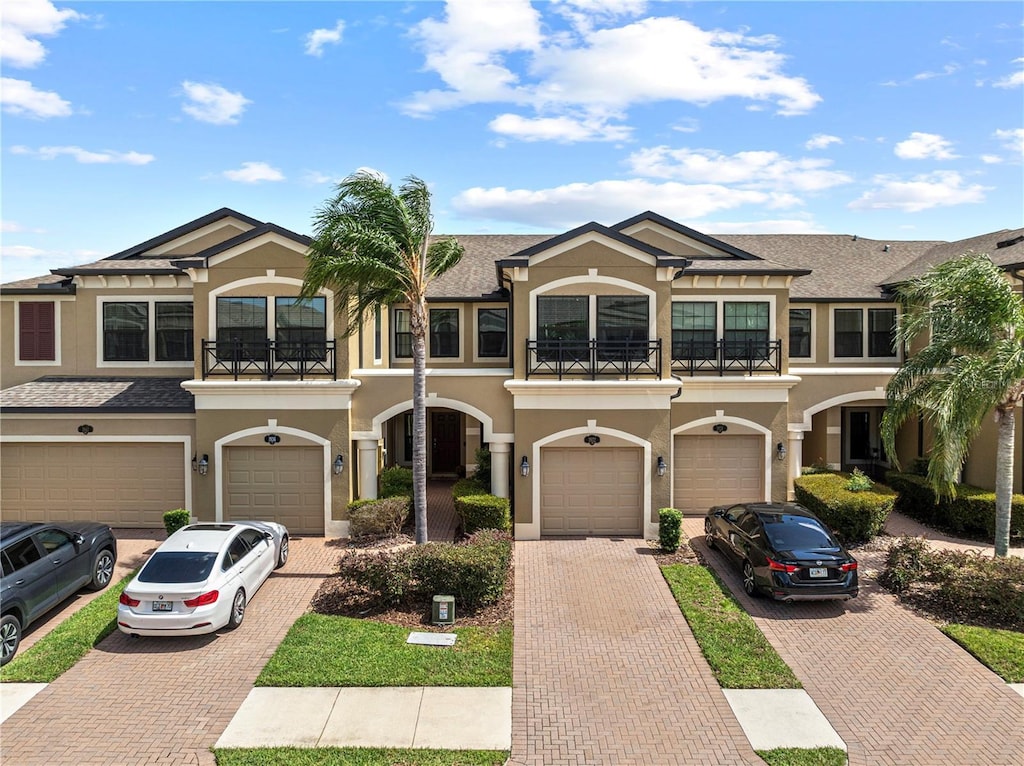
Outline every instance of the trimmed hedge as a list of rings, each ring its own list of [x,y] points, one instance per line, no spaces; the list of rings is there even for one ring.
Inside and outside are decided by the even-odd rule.
[[[843,473],[822,473],[796,478],[794,482],[796,500],[817,515],[833,531],[844,545],[856,545],[866,542],[881,532],[890,513],[896,504],[896,493],[886,485],[876,484],[869,490],[852,492],[846,487],[851,475]]]
[[[163,521],[167,535],[169,536],[178,530],[186,526],[190,523],[191,515],[190,511],[186,509],[175,509],[167,511],[163,514]]]
[[[503,498],[488,494],[478,494],[454,497],[454,505],[463,525],[463,531],[467,534],[472,534],[480,530],[498,530],[507,532],[511,529],[510,502],[508,498]]]
[[[673,553],[677,551],[680,543],[682,516],[682,512],[674,508],[661,508],[659,512],[659,541],[662,552]]]
[[[356,537],[373,534],[382,535],[396,535],[402,528],[408,515],[412,499],[405,496],[392,496],[392,497],[372,499],[360,499],[353,501],[347,505],[351,536]]]
[[[995,493],[969,485],[957,484],[955,498],[937,497],[925,477],[910,473],[888,472],[886,476],[887,483],[899,493],[895,508],[899,512],[935,528],[955,535],[987,540],[995,539]],[[1019,540],[1024,539],[1024,495],[1014,494],[1011,500],[1010,538]]]
[[[413,484],[413,471],[409,468],[398,466],[392,466],[381,470],[378,482],[379,490],[378,494],[380,498],[399,496],[412,497],[414,493]]]
[[[454,482],[451,489],[453,498],[458,498],[463,496],[488,494],[489,489],[479,482],[473,477],[468,478],[464,478]]]

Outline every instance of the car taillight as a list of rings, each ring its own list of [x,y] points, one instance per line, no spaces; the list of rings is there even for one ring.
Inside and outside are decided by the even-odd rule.
[[[858,569],[858,563],[855,561],[843,564],[839,567],[841,572],[847,572],[854,571]]]
[[[119,603],[123,605],[134,607],[139,606],[140,600],[133,598],[126,594],[127,593],[122,592],[119,598]]]
[[[218,599],[219,593],[216,589],[202,594],[192,599],[185,599],[182,603],[187,607],[191,608],[206,605],[213,603]]]
[[[799,566],[786,564],[775,561],[769,558],[767,559],[770,570],[783,572],[791,574],[797,572],[800,568]]]

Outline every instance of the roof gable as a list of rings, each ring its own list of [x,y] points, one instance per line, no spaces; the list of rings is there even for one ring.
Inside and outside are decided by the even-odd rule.
[[[744,260],[760,260],[757,256],[721,240],[681,224],[651,211],[647,211],[617,224],[610,228],[641,240],[643,232],[651,232],[657,234],[660,238],[681,244],[693,252],[681,252],[676,254],[689,258],[712,257],[728,256]]]
[[[242,231],[262,225],[262,222],[228,208],[221,208],[146,241],[108,257],[103,260],[126,260],[141,257],[173,254],[182,255],[187,253],[171,253],[186,247],[188,243],[201,239],[208,239],[207,235],[215,234],[218,229],[231,228]]]

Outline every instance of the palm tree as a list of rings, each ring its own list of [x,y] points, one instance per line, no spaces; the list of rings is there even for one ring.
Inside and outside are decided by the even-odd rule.
[[[409,307],[413,365],[413,498],[417,544],[427,543],[425,437],[426,433],[425,372],[427,322],[426,295],[430,282],[456,265],[462,257],[463,248],[453,237],[429,241],[433,225],[428,186],[415,176],[406,177],[396,192],[379,174],[361,170],[339,182],[335,194],[314,215],[314,240],[308,252],[302,295],[309,297],[325,286],[335,291],[337,310],[347,315],[346,335],[351,335],[378,308],[401,302]]]
[[[887,408],[882,420],[882,434],[887,453],[894,456],[896,431],[910,418],[920,416],[932,427],[933,437],[928,472],[929,483],[940,496],[955,496],[955,481],[986,415],[994,410],[997,426],[995,555],[1004,556],[1008,554],[1012,490],[1015,408],[1024,396],[1024,299],[1015,291],[1000,268],[985,254],[967,253],[895,288],[903,312],[896,338],[908,347],[915,339],[927,337],[928,343],[907,360],[887,384]]]

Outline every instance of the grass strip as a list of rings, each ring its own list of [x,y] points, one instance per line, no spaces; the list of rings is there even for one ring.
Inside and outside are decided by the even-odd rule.
[[[466,627],[451,630],[459,636],[454,647],[438,647],[406,644],[410,628],[367,620],[308,613],[298,619],[256,680],[256,686],[341,686],[369,687],[386,686],[510,686],[512,682],[512,626],[506,624],[497,629]]]
[[[847,753],[842,749],[830,747],[808,748],[781,748],[755,751],[769,766],[845,766],[848,762]]]
[[[1014,631],[957,624],[949,624],[942,628],[943,632],[959,644],[1008,683],[1024,683],[1024,633]]]
[[[509,755],[508,751],[401,749],[338,747],[312,749],[308,748],[280,747],[276,748],[234,748],[213,750],[218,766],[503,766]]]
[[[90,602],[66,619],[24,652],[20,652],[5,666],[0,670],[0,682],[33,682],[50,683],[70,668],[94,646],[115,630],[118,599],[123,589],[135,574],[128,575],[119,582],[108,587],[107,591]]]
[[[770,644],[750,617],[709,569],[700,565],[677,564],[662,567],[663,574],[720,686],[731,689],[758,689],[801,688],[799,681]]]

